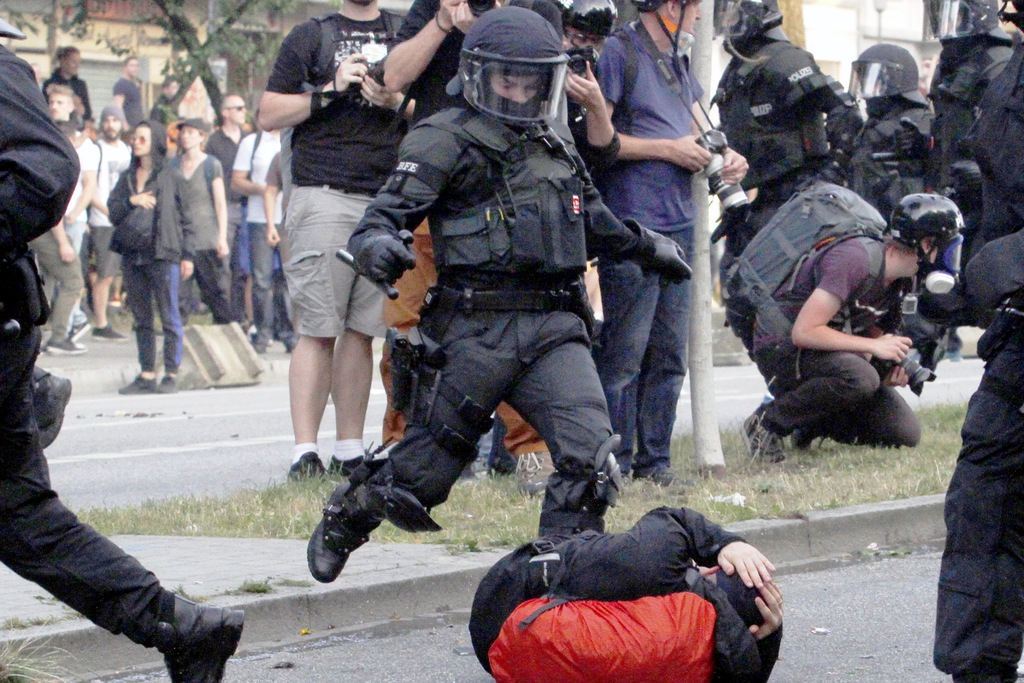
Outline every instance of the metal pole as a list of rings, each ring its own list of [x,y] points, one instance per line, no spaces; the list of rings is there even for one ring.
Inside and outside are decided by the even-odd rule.
[[[689,351],[690,388],[696,462],[701,474],[718,476],[725,473],[725,465],[718,428],[714,392],[711,306],[712,300],[709,216],[707,183],[702,175],[694,175],[692,182],[693,197],[697,210],[693,233],[692,267]],[[704,90],[702,102],[706,111],[708,107],[708,93],[713,92],[711,81],[711,54],[713,39],[714,0],[702,0],[701,19],[695,26],[695,43],[691,51],[692,73]]]

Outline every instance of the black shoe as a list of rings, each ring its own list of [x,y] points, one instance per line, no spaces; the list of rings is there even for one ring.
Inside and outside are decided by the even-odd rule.
[[[115,331],[109,323],[106,327],[93,329],[92,334],[92,338],[115,342],[128,342],[128,336]]]
[[[369,538],[367,534],[360,534],[352,530],[343,507],[343,499],[349,488],[350,484],[344,483],[335,490],[323,512],[323,517],[313,532],[307,547],[307,562],[309,570],[314,579],[322,583],[329,583],[334,581],[342,571],[351,552],[368,542]]]
[[[312,451],[303,454],[298,461],[292,464],[288,473],[288,478],[294,481],[318,477],[323,477],[326,473],[325,469],[317,453]]]
[[[150,379],[144,378],[140,375],[135,378],[133,382],[119,389],[118,393],[124,395],[130,395],[152,393],[156,393],[157,387],[155,379]]]
[[[35,382],[34,393],[34,408],[38,426],[40,447],[44,449],[53,443],[60,431],[64,420],[65,410],[71,396],[72,390],[71,380],[46,373]]]
[[[155,389],[155,393],[168,394],[177,393],[178,389],[175,377],[167,375],[165,375]]]
[[[762,405],[750,416],[743,423],[741,434],[749,454],[752,459],[768,463],[778,463],[785,460],[785,453],[781,436],[771,431],[763,422],[764,406]]]
[[[360,466],[364,460],[364,456],[358,456],[355,458],[347,460],[340,460],[332,456],[329,461],[327,472],[331,475],[340,475],[346,478],[351,477],[356,468]]]
[[[675,483],[675,476],[668,467],[660,467],[645,473],[634,472],[633,478],[638,481],[648,481],[660,487],[668,487]]]
[[[797,450],[805,450],[811,447],[814,441],[818,436],[813,429],[807,428],[798,428],[793,431],[791,437],[793,448]]]
[[[68,338],[62,338],[58,339],[51,339],[46,345],[44,350],[49,354],[58,355],[80,355],[86,352],[86,347]]]
[[[222,680],[227,660],[234,654],[240,639],[244,624],[244,611],[198,605],[176,595],[173,622],[161,622],[157,624],[155,645],[163,655],[172,683],[218,683]]]

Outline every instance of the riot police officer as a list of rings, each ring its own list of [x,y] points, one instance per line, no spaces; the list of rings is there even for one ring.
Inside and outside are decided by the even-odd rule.
[[[415,263],[414,255],[399,234],[429,216],[439,283],[429,291],[418,328],[391,350],[412,350],[405,368],[393,368],[393,394],[401,397],[409,423],[404,436],[384,460],[367,460],[332,495],[308,546],[309,571],[320,582],[334,581],[350,555],[385,518],[407,531],[438,530],[427,510],[444,502],[465,464],[475,457],[477,439],[490,427],[490,416],[500,400],[506,400],[534,425],[550,449],[557,471],[549,477],[540,521],[541,534],[603,528],[603,513],[616,499],[621,473],[611,454],[619,439],[612,432],[602,391],[590,354],[586,303],[580,278],[588,256],[620,256],[679,280],[689,273],[676,244],[638,226],[619,223],[603,204],[572,145],[546,126],[560,106],[567,60],[557,31],[538,14],[515,6],[487,11],[465,35],[458,78],[448,85],[471,105],[444,110],[417,125],[403,141],[395,171],[367,210],[349,244],[359,271],[378,282],[392,282]]]
[[[1024,230],[987,243],[966,267],[967,296],[974,309],[996,315],[978,344],[978,355],[987,362],[979,389],[971,398],[962,432],[963,444],[946,496],[945,511],[947,534],[939,578],[934,660],[936,667],[953,676],[954,682],[1001,683],[1017,680],[1017,663],[1021,656],[1024,633]]]
[[[884,216],[890,216],[903,196],[924,191],[924,162],[930,150],[932,114],[927,100],[918,89],[918,67],[912,55],[905,48],[885,43],[872,46],[863,52],[853,64],[849,94],[865,102],[868,119],[856,142],[850,177],[851,188],[876,208]]]
[[[720,81],[714,100],[720,110],[721,126],[733,148],[748,159],[750,169],[744,181],[744,189],[757,191],[745,228],[729,231],[726,249],[729,254],[739,254],[750,238],[806,180],[824,175],[833,183],[839,170],[834,160],[835,154],[852,155],[855,137],[864,123],[855,102],[833,78],[822,73],[812,54],[790,43],[781,27],[783,18],[775,0],[728,0],[720,4],[715,19],[717,33],[724,36],[726,49],[732,56]]]
[[[77,154],[53,122],[29,65],[0,45],[0,116],[6,122],[0,130],[0,291],[0,539],[0,561],[26,579],[33,581],[110,633],[122,633],[141,645],[160,649],[174,683],[211,683],[221,680],[225,665],[241,637],[243,616],[241,611],[197,605],[162,588],[156,576],[65,508],[50,485],[48,469],[40,444],[33,399],[33,369],[40,342],[40,325],[45,322],[48,310],[35,262],[26,244],[46,232],[61,219],[80,172]],[[0,19],[0,37],[25,38],[24,34]]]
[[[926,24],[926,37],[937,37],[942,45],[938,67],[933,77],[929,95],[935,111],[933,130],[935,149],[930,158],[927,185],[940,190],[952,184],[951,172],[954,162],[973,158],[965,137],[976,121],[976,109],[988,85],[1004,68],[1011,55],[1011,39],[999,25],[996,0],[925,0]]]

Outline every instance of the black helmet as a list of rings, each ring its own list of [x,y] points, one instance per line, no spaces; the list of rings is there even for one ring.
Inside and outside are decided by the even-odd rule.
[[[997,30],[1001,31],[999,25],[997,0],[924,0],[925,10],[924,14],[925,22],[924,39],[936,39],[943,40],[984,35]]]
[[[902,95],[912,100],[927,103],[918,88],[919,73],[917,64],[910,52],[904,48],[895,45],[882,43],[870,47],[862,53],[853,64],[850,85],[848,91],[852,97],[867,100],[877,97],[896,96]]]
[[[608,37],[611,33],[618,15],[618,12],[613,0],[570,0],[565,0],[565,6],[563,10],[563,29],[571,27],[583,33],[604,38]]]
[[[477,110],[507,123],[524,124],[551,120],[557,114],[563,92],[568,58],[562,48],[562,39],[552,25],[538,13],[519,7],[508,6],[487,12],[477,20],[464,38],[459,71],[459,79],[465,100]]]
[[[715,36],[726,36],[727,43],[740,45],[767,34],[781,25],[783,17],[778,7],[777,0],[716,0],[714,14]],[[786,38],[779,29],[778,35],[767,36],[782,39]]]
[[[937,246],[947,245],[956,239],[964,225],[964,220],[958,207],[952,200],[941,195],[928,193],[920,193],[904,196],[893,211],[889,225],[892,236],[895,240],[908,246],[917,247],[924,238],[932,236]]]

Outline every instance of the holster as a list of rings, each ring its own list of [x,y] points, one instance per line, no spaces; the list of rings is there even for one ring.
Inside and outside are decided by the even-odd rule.
[[[446,360],[444,352],[436,342],[420,332],[417,327],[412,327],[408,334],[403,334],[393,327],[388,329],[385,340],[390,350],[392,370],[391,379],[391,403],[396,411],[406,412],[414,402],[420,382],[421,375],[428,371],[431,375],[445,365]]]
[[[25,329],[45,324],[50,314],[50,308],[43,290],[43,281],[38,269],[34,256],[26,247],[0,260],[0,323],[12,320],[16,321]]]

